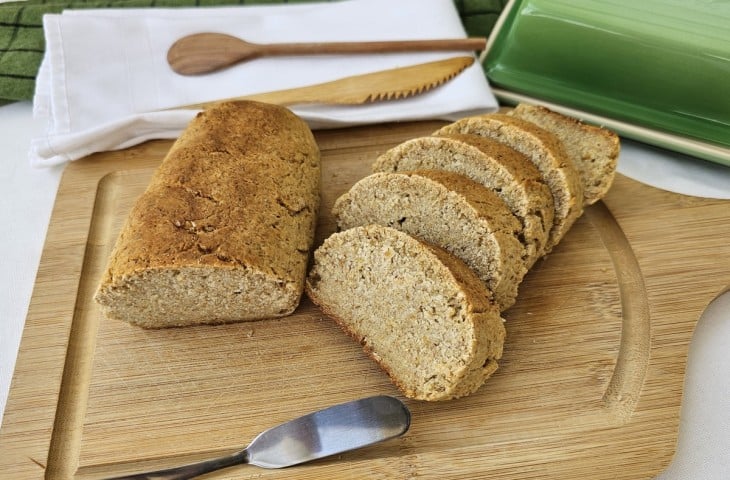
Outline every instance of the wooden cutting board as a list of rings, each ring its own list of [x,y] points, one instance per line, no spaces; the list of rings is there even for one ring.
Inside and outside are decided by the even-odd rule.
[[[205,478],[363,478],[638,479],[655,477],[669,462],[674,452],[688,346],[697,321],[707,304],[730,285],[730,202],[685,197],[664,192],[619,176],[605,200],[589,208],[551,255],[537,263],[522,284],[518,303],[506,313],[508,336],[500,369],[474,396],[439,404],[406,400],[414,416],[411,430],[403,437],[359,451],[284,470],[265,470],[242,465]],[[68,166],[60,186],[27,320],[0,438],[0,475],[4,478],[98,478],[179,464],[239,449],[263,428],[338,402],[376,394],[400,395],[379,369],[306,298],[291,317],[260,322],[149,331],[103,318],[91,299],[119,229],[136,196],[141,193],[172,142],[154,141],[123,151],[98,154]],[[339,195],[367,173],[376,155],[407,139],[433,132],[441,123],[427,122],[324,131],[315,134],[323,152],[323,212],[318,231],[318,243],[335,229],[328,210]]]

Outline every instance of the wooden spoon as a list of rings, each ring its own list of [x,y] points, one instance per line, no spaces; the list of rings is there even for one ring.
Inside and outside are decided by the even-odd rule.
[[[463,50],[472,51],[485,49],[486,38],[441,39],[433,40],[354,42],[318,43],[293,43],[259,44],[251,43],[230,35],[218,33],[198,33],[181,38],[170,47],[167,57],[168,62],[174,71],[183,75],[195,75],[214,72],[244,61],[265,56],[284,55],[354,54],[369,53],[443,51]]]

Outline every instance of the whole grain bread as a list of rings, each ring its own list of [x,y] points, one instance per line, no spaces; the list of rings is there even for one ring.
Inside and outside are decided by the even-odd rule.
[[[555,211],[553,226],[546,247],[547,253],[559,242],[583,211],[583,187],[578,173],[558,137],[528,121],[504,114],[487,114],[461,119],[438,130],[434,135],[448,135],[457,133],[478,135],[494,139],[522,153],[532,161],[540,172],[544,181],[550,189],[553,196]]]
[[[320,172],[319,150],[311,132],[305,123],[285,108],[256,102],[224,103],[198,114],[174,144],[129,215],[122,229],[95,297],[106,316],[150,328],[251,320],[288,315],[298,304],[302,293],[319,204]]]
[[[374,173],[360,180],[336,201],[332,212],[341,230],[371,224],[380,224],[400,230],[443,248],[462,260],[481,278],[493,293],[495,301],[503,310],[514,304],[520,284],[527,270],[525,249],[520,240],[522,226],[500,198],[482,185],[462,175],[447,171],[422,170],[410,172],[388,173]]]
[[[527,104],[519,104],[508,114],[529,121],[554,134],[559,138],[579,173],[583,188],[585,205],[594,203],[603,197],[611,186],[615,175],[620,148],[619,137],[612,131],[584,123],[574,118],[563,115],[544,107]]]
[[[393,383],[409,398],[432,401],[457,398],[475,392],[497,368],[497,360],[501,358],[505,334],[504,326],[497,307],[488,301],[488,293],[484,285],[467,266],[447,252],[394,229],[379,225],[370,225],[350,229],[330,236],[314,253],[314,264],[308,276],[306,288],[309,297],[363,347],[364,351],[387,372]]]
[[[522,239],[526,249],[526,265],[528,269],[544,254],[547,240],[553,224],[554,204],[550,189],[544,182],[538,169],[526,156],[507,146],[489,138],[466,134],[451,134],[437,137],[433,136],[416,138],[402,143],[380,155],[376,160],[372,168],[374,172],[399,172],[412,170],[433,169],[449,171],[464,175],[490,189],[500,197],[522,224],[523,230]]]

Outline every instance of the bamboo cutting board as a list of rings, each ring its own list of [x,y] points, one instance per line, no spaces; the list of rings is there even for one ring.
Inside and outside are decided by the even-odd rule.
[[[536,264],[523,282],[517,304],[505,313],[508,336],[500,369],[474,396],[443,403],[407,402],[414,418],[410,432],[399,439],[306,465],[278,471],[239,466],[204,477],[213,479],[276,478],[330,479],[359,478],[641,479],[654,477],[670,462],[675,446],[688,345],[698,319],[707,304],[730,285],[730,202],[692,198],[660,191],[619,176],[605,200],[589,208],[553,253]],[[140,194],[171,143],[157,140],[123,151],[98,154],[68,166],[60,186],[26,324],[0,437],[0,478],[98,478],[175,465],[240,449],[264,428],[332,404],[375,394],[400,395],[379,369],[306,298],[292,317],[258,322],[149,331],[103,318],[91,299],[119,229],[136,196]],[[425,122],[316,132],[323,156],[323,207],[317,237],[318,243],[335,229],[328,211],[336,198],[365,175],[376,155],[404,140],[433,132],[441,123]]]

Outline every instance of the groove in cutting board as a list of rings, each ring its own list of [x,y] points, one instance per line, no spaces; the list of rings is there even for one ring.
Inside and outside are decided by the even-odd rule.
[[[651,345],[651,320],[642,272],[630,244],[613,216],[602,201],[585,209],[584,213],[594,225],[601,225],[597,229],[605,246],[612,258],[620,292],[622,312],[622,325],[621,344],[616,366],[604,396],[604,400],[608,409],[624,422],[628,421],[639,398],[648,364]]]
[[[68,347],[48,458],[47,475],[51,478],[69,478],[74,475],[81,445],[85,412],[88,399],[88,386],[90,382],[99,322],[99,311],[93,299],[99,280],[97,274],[104,269],[109,252],[107,239],[113,233],[114,209],[116,208],[120,185],[120,178],[124,176],[124,172],[115,172],[105,176],[99,181],[87,241]]]

